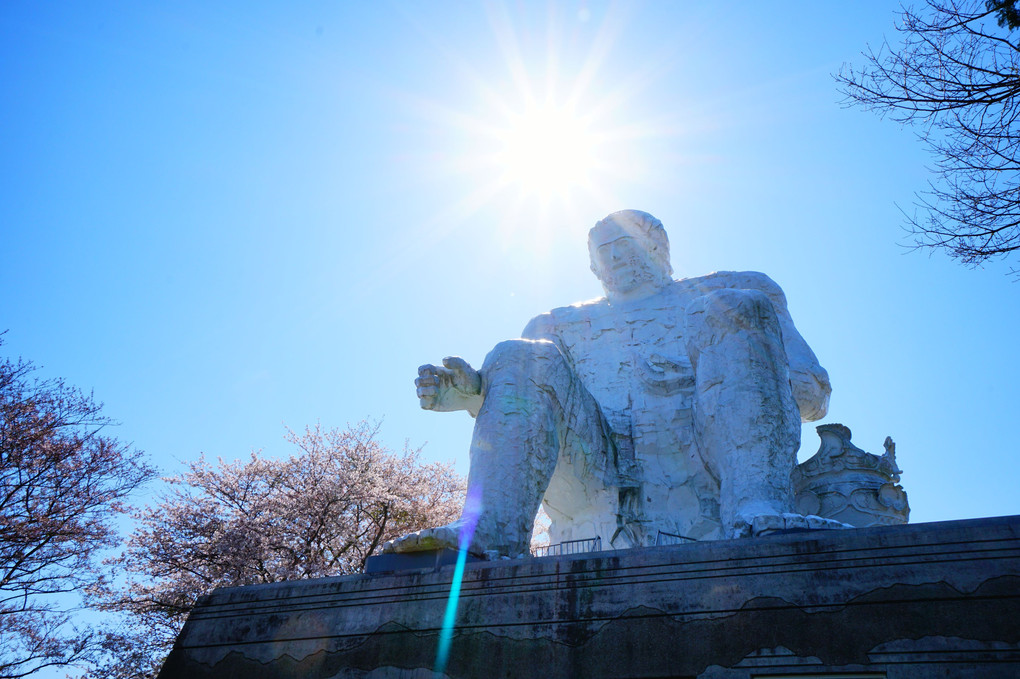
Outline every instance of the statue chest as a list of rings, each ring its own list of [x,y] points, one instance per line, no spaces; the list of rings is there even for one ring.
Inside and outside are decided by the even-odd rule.
[[[683,329],[683,311],[673,299],[670,304],[623,310],[602,307],[558,327],[560,343],[577,376],[600,404],[615,433],[633,438],[635,447],[657,451],[674,450],[688,441],[694,388],[694,371],[684,346]]]

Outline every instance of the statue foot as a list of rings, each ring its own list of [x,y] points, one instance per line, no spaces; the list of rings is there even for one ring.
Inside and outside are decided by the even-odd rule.
[[[448,548],[456,550],[460,548],[461,535],[464,529],[465,521],[461,519],[446,525],[433,528],[424,529],[384,543],[382,549],[382,553],[398,553],[440,550]],[[472,544],[469,548],[469,552],[481,554]]]
[[[803,515],[791,513],[769,513],[748,517],[743,517],[738,519],[732,528],[730,537],[754,537],[767,535],[785,531],[792,531],[853,528],[853,526],[833,519],[824,518],[814,515]]]

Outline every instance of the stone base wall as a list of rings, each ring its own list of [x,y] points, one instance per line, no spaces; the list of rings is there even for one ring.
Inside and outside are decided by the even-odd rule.
[[[567,677],[606,678],[698,677],[718,679],[795,676],[938,677],[1020,677],[1020,516],[999,518],[802,533],[570,556],[466,564],[445,673],[432,672],[455,566],[217,590],[199,601],[160,675],[161,679],[193,678],[238,679],[284,678]]]

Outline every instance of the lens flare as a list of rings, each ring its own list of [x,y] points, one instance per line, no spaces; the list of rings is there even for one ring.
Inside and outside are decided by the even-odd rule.
[[[435,674],[444,674],[448,660],[455,622],[456,613],[468,552],[481,510],[481,489],[477,485],[468,489],[467,495],[461,519],[462,523],[459,539],[459,552],[451,584],[451,588],[444,614],[435,664]]]

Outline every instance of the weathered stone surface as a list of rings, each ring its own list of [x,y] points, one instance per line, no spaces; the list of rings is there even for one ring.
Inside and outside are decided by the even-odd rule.
[[[474,509],[453,525],[432,529],[389,543],[386,550],[407,551],[467,545],[473,553],[491,550],[511,557],[527,551],[532,525],[541,502],[550,519],[551,543],[600,537],[606,546],[624,548],[654,545],[659,531],[705,540],[753,533],[755,525],[782,525],[795,510],[790,478],[799,445],[801,420],[812,421],[825,415],[830,389],[827,374],[795,327],[780,286],[758,272],[722,272],[674,281],[664,226],[648,213],[626,209],[601,220],[588,235],[592,270],[602,282],[607,297],[552,310],[533,318],[518,339],[498,343],[477,372],[460,357],[421,367],[416,384],[422,408],[440,411],[467,410],[475,419],[468,486]]]
[[[1020,675],[1020,516],[836,531],[818,531],[561,557],[467,564],[445,677],[696,677],[730,679],[811,672],[882,673],[891,679],[910,677],[1015,677]],[[239,678],[431,677],[454,567],[395,574],[336,578],[218,590],[198,603],[159,678]]]

